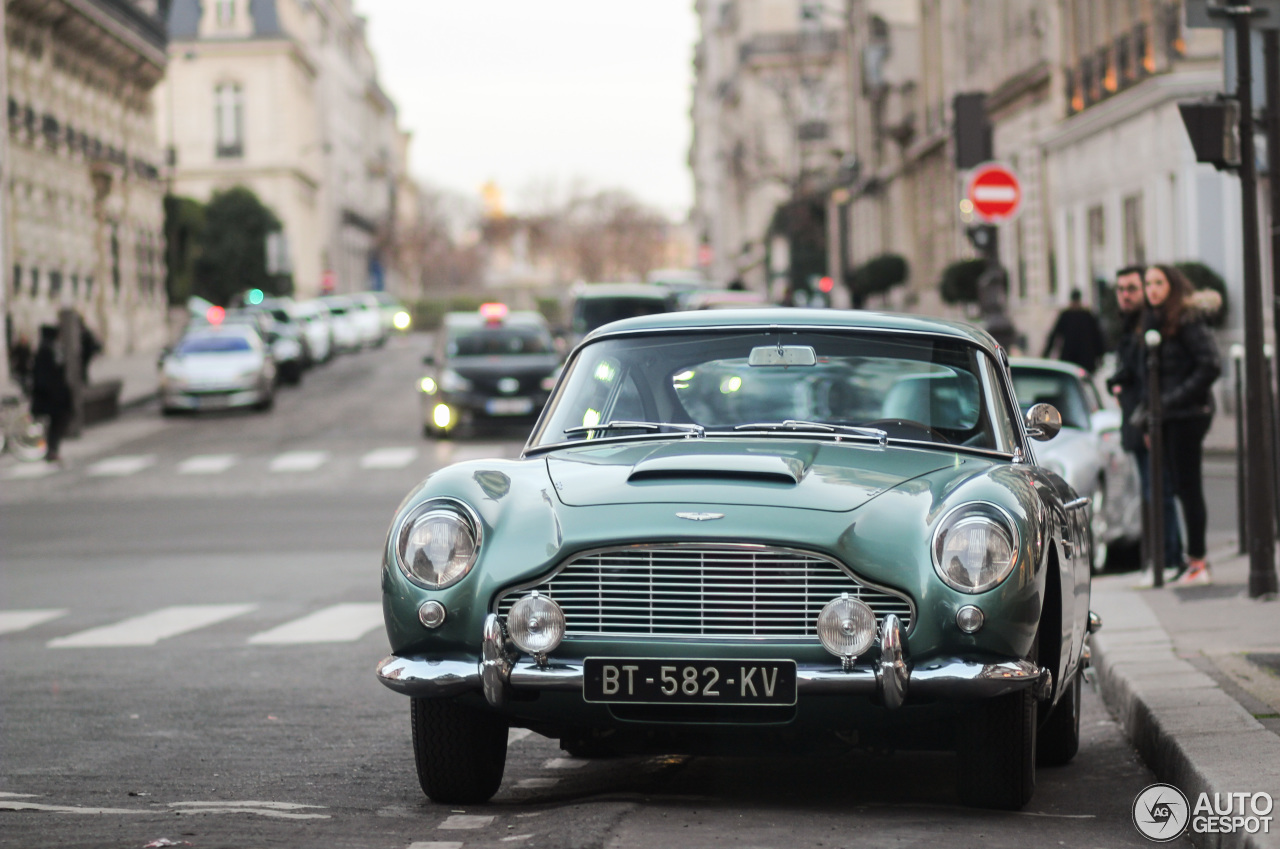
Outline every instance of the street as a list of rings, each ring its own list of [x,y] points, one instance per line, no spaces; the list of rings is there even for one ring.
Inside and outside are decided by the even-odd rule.
[[[518,428],[440,444],[424,440],[414,383],[426,342],[414,336],[393,338],[386,347],[337,359],[279,394],[274,411],[162,418],[153,403],[85,432],[80,448],[93,452],[52,473],[42,465],[0,467],[0,846],[140,847],[163,838],[197,847],[447,847],[836,846],[938,843],[945,846],[1145,846],[1129,817],[1133,798],[1153,781],[1092,688],[1085,691],[1081,751],[1070,766],[1040,770],[1037,793],[1023,813],[999,813],[962,808],[954,799],[952,754],[863,752],[814,760],[668,757],[574,760],[552,740],[514,728],[503,786],[491,804],[462,808],[431,804],[416,786],[407,700],[377,683],[373,665],[386,654],[378,576],[380,550],[392,513],[407,491],[436,468],[466,457],[518,455],[523,441]],[[1235,533],[1234,484],[1229,464],[1212,460],[1205,474],[1211,525],[1210,548]]]

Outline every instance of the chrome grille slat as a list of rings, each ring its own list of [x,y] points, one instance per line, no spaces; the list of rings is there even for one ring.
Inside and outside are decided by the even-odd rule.
[[[684,543],[633,547],[586,553],[564,564],[554,576],[536,585],[509,589],[499,600],[496,611],[504,617],[518,598],[533,589],[557,601],[565,611],[569,637],[757,637],[816,641],[816,619],[823,606],[842,592],[868,603],[879,618],[894,612],[909,631],[915,609],[907,597],[862,583],[832,559],[806,552],[749,545],[705,545]]]

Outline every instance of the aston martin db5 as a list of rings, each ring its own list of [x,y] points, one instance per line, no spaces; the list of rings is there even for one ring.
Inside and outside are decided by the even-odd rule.
[[[597,328],[572,352],[519,458],[466,461],[436,471],[406,496],[391,524],[383,553],[382,589],[391,654],[376,666],[381,683],[408,696],[419,785],[437,803],[481,803],[500,790],[510,727],[522,727],[557,740],[570,755],[828,753],[838,747],[955,750],[958,799],[978,807],[1021,809],[1033,794],[1037,764],[1064,764],[1077,750],[1087,634],[1101,623],[1090,612],[1090,501],[1036,461],[1036,443],[1054,437],[1062,420],[1051,404],[1019,411],[1005,353],[987,333],[963,323],[858,311],[755,309],[672,313],[628,319]]]

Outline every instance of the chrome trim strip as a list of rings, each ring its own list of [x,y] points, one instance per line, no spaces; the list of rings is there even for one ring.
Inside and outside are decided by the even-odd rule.
[[[611,553],[629,554],[638,551],[657,549],[695,549],[707,551],[727,551],[776,552],[793,556],[810,557],[827,562],[852,581],[870,589],[892,596],[906,603],[910,618],[905,633],[909,634],[913,631],[917,617],[917,610],[913,599],[905,592],[870,581],[858,575],[836,558],[820,552],[790,547],[755,543],[701,542],[652,542],[588,549],[569,556],[549,573],[527,582],[512,586],[496,594],[491,604],[491,613],[499,613],[502,600],[510,595],[522,593],[552,581],[571,566],[581,560]],[[691,640],[760,642],[773,640],[792,643],[805,638],[792,635],[774,637],[769,635],[706,635],[661,635],[619,632],[606,634],[591,634],[590,638],[641,638]]]
[[[954,701],[991,698],[1035,686],[1038,696],[1052,680],[1050,672],[1027,660],[982,663],[955,658],[933,660],[925,666],[911,669],[907,681],[912,698],[935,699]],[[385,686],[403,694],[418,697],[447,697],[484,690],[478,661],[454,660],[429,660],[424,658],[390,656],[378,665],[378,677]],[[798,692],[804,694],[876,695],[880,689],[877,679],[877,670],[870,665],[861,665],[845,673],[837,662],[827,665],[801,664],[796,671]],[[581,692],[583,667],[580,661],[557,662],[553,657],[547,667],[539,667],[533,660],[523,659],[511,665],[507,686],[511,688]]]
[[[1086,496],[1081,496],[1063,505],[1065,510],[1070,510],[1084,507],[1091,503],[1090,497]]]

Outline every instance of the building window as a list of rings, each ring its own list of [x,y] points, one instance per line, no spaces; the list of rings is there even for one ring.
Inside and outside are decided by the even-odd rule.
[[[13,268],[13,274],[12,283],[13,293],[15,297],[21,294],[22,282],[22,266],[15,264]]]
[[[78,298],[80,286],[79,285],[79,274],[72,274],[70,277],[70,285],[71,295],[73,299]]]
[[[1123,200],[1124,244],[1124,265],[1146,264],[1145,239],[1143,224],[1143,211],[1142,194],[1127,196]]]
[[[121,250],[118,225],[111,224],[110,246],[111,266],[111,278],[114,297],[118,300],[120,295],[121,285]]]
[[[1087,213],[1087,260],[1090,285],[1097,280],[1107,280],[1108,276],[1105,265],[1106,259],[1106,238],[1104,208],[1099,205],[1090,208]]]
[[[53,271],[49,273],[49,297],[53,299],[60,297],[62,286],[62,273],[59,271]]]
[[[216,156],[220,158],[237,158],[243,156],[243,94],[240,86],[233,83],[224,83],[215,88],[215,112]]]
[[[33,300],[39,296],[39,288],[40,274],[38,268],[31,268],[30,295]]]

